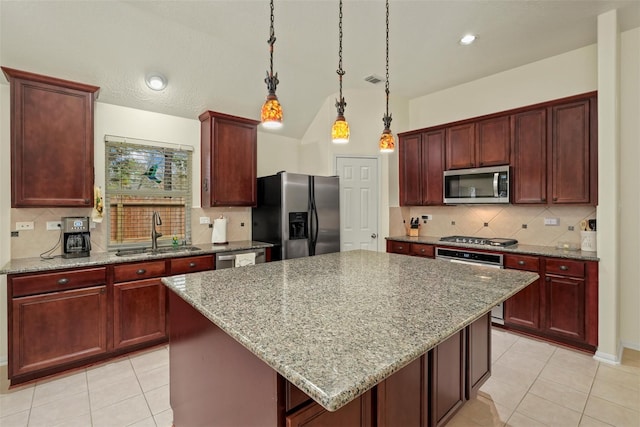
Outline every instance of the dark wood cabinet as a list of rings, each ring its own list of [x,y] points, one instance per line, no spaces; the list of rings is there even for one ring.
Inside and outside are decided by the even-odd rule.
[[[114,348],[119,349],[156,341],[167,340],[166,297],[166,289],[159,279],[147,279],[114,284],[113,301],[114,312],[113,321]]]
[[[11,190],[13,208],[66,206],[73,207],[88,207],[93,205],[94,161],[94,103],[98,87],[1,67],[11,86]]]
[[[109,349],[107,329],[108,319],[108,300],[105,268],[93,268],[91,269],[59,272],[51,274],[17,275],[9,275],[8,280],[9,366],[8,375],[10,379],[21,382],[52,373],[56,369],[73,367],[77,362],[97,357],[107,353]]]
[[[512,118],[513,124],[513,133],[512,137],[513,145],[511,189],[512,188],[512,200],[514,204],[541,203],[547,203],[547,118],[547,108],[541,108],[514,114]]]
[[[377,427],[405,426],[428,426],[430,421],[429,414],[429,390],[428,355],[423,355],[376,386],[377,415]]]
[[[444,142],[445,134],[444,128],[418,134],[406,135],[401,135],[399,143],[399,162],[400,206],[443,205]]]
[[[581,342],[586,342],[585,304],[586,290],[584,277],[585,271],[585,262],[560,259],[548,259],[546,263],[546,273],[544,281],[544,328],[545,332]]]
[[[431,258],[435,258],[435,247],[432,245],[411,243],[410,248],[410,254],[416,256]]]
[[[536,281],[507,300],[504,305],[504,321],[506,326],[518,326],[538,330],[540,329],[540,310],[541,292],[540,283],[541,279],[537,279]],[[504,255],[504,262],[505,268],[536,272],[540,274],[540,257],[523,255]]]
[[[466,338],[466,361],[465,365],[467,370],[465,378],[466,382],[465,387],[467,401],[468,400],[476,397],[479,389],[491,375],[491,323],[490,312],[471,324],[467,327]]]
[[[368,427],[372,425],[372,413],[371,392],[368,392],[363,395],[355,399],[335,412],[330,412],[317,403],[313,402],[293,413],[286,416],[286,427],[333,427],[337,426],[352,427]]]
[[[430,382],[431,406],[431,426],[441,426],[447,423],[465,402],[465,348],[464,329],[455,334],[439,345],[430,352],[430,368],[431,378]]]
[[[584,99],[550,107],[551,124],[550,135],[551,146],[548,159],[551,175],[551,203],[556,204],[587,204],[591,202],[591,177],[596,172],[591,170],[591,152],[597,148],[590,143],[596,136],[592,135],[591,114],[590,109],[595,107],[595,102],[590,99]]]
[[[446,170],[472,168],[476,166],[475,133],[475,123],[467,123],[446,128]]]
[[[406,242],[402,242],[391,240],[387,240],[387,252],[392,253],[402,254],[406,254],[406,255],[410,254],[411,247],[411,243]]]
[[[224,206],[255,206],[257,199],[256,187],[257,183],[257,129],[258,121],[210,111],[206,111],[199,116],[201,123],[201,170],[202,176],[201,191],[202,207]]]
[[[476,167],[485,167],[509,164],[510,159],[511,141],[510,116],[506,115],[478,121],[475,126],[476,128]]]
[[[203,271],[213,270],[215,264],[214,255],[206,255],[202,256],[198,256],[182,258],[175,258],[170,260],[170,271],[172,275],[189,273]]]

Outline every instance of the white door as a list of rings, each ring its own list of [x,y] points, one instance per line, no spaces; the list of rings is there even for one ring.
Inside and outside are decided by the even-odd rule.
[[[340,178],[340,195],[341,251],[360,249],[377,250],[378,230],[378,162],[377,158],[351,157],[336,157],[336,173]]]

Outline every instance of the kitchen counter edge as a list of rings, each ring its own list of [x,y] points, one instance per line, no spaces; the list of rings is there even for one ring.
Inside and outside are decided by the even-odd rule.
[[[271,243],[247,240],[231,242],[226,245],[214,245],[210,243],[200,244],[193,244],[201,250],[179,250],[156,254],[143,253],[134,255],[116,256],[116,252],[102,252],[93,254],[89,257],[73,258],[65,259],[58,256],[52,259],[42,259],[38,257],[12,259],[0,269],[0,275],[41,272],[74,268],[78,268],[153,260],[204,255],[244,250],[274,247]]]
[[[440,237],[428,236],[420,236],[416,237],[404,236],[393,236],[385,238],[387,240],[421,244],[427,244],[439,246],[460,247],[485,250],[504,253],[523,254],[572,259],[587,261],[600,261],[596,252],[578,251],[565,250],[549,246],[544,246],[520,244],[505,247],[470,244],[440,241]]]

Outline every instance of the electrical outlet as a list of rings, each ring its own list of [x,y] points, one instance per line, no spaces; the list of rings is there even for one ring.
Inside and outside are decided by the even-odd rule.
[[[62,225],[61,221],[47,221],[46,224],[46,230],[50,231],[55,230],[60,230]]]
[[[560,221],[559,222],[559,218],[544,218],[544,225],[547,226],[558,226]]]
[[[26,222],[16,222],[16,230],[20,231],[21,230],[34,230],[34,223],[33,221],[30,221]]]
[[[433,215],[429,214],[426,214],[421,216],[422,220],[423,218],[423,223],[425,223],[426,224],[428,220],[433,220]]]
[[[211,224],[210,217],[200,217],[199,220],[200,222],[198,223],[203,224]]]

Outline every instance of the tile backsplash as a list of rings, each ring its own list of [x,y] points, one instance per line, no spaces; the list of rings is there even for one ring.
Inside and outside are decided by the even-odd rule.
[[[18,258],[37,257],[42,253],[54,247],[60,238],[60,233],[56,231],[46,231],[46,221],[60,221],[61,217],[70,216],[91,216],[91,208],[13,208],[11,212],[11,229],[15,230],[15,223],[25,221],[34,222],[34,230],[23,230],[19,232],[19,237],[11,237],[11,258]],[[223,215],[228,218],[227,233],[227,240],[232,241],[249,240],[251,236],[251,208],[235,207],[237,208],[193,208],[191,214],[192,241],[194,245],[211,243],[211,237],[212,229],[206,224],[199,224],[200,217],[209,217],[213,224],[213,219]],[[92,252],[107,252],[106,222],[101,223],[92,223],[91,236]],[[59,247],[51,255],[58,255],[62,253]]]
[[[522,244],[554,246],[559,242],[580,243],[580,220],[596,218],[596,208],[591,206],[551,206],[477,205],[455,205],[457,206],[394,207],[390,208],[390,236],[406,235],[403,222],[409,223],[410,218],[429,214],[434,217],[426,223],[421,219],[420,235],[439,237],[453,235],[465,235],[483,237],[515,238]],[[559,225],[544,225],[544,218],[559,218]]]

